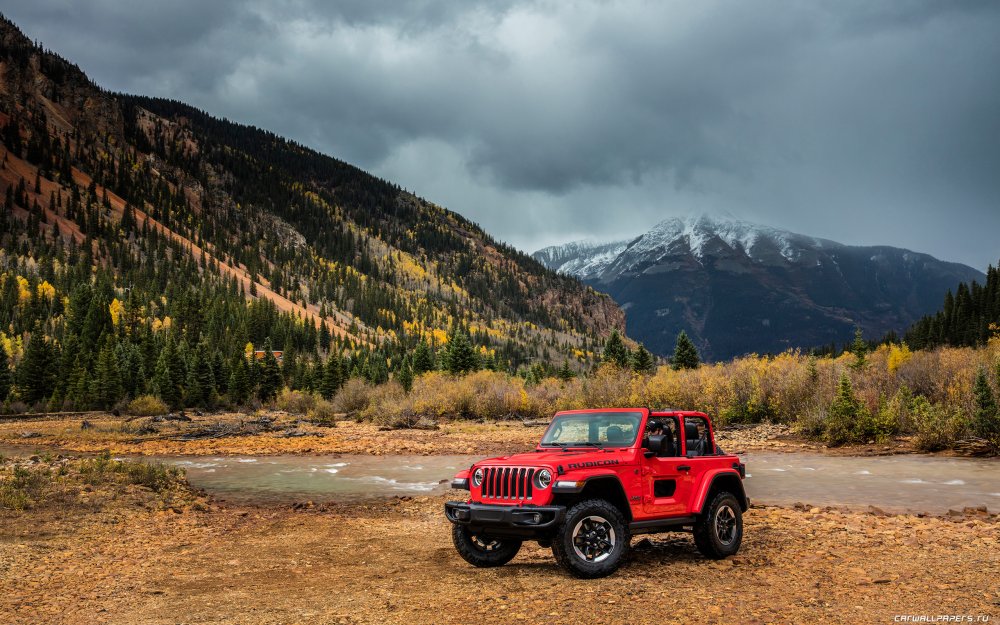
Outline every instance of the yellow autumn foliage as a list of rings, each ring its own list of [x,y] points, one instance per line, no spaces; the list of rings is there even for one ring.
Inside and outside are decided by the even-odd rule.
[[[109,305],[109,312],[112,320],[112,324],[117,327],[121,321],[125,310],[124,304],[115,297]]]
[[[44,280],[37,285],[36,290],[39,299],[48,301],[50,302],[54,300],[56,291],[54,286],[45,280]]]
[[[19,303],[24,304],[30,301],[31,297],[31,292],[28,280],[18,274],[16,277],[18,288],[18,299]]]

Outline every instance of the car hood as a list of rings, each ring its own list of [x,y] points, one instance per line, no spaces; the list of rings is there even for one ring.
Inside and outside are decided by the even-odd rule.
[[[579,450],[539,451],[485,459],[475,463],[475,466],[548,466],[555,467],[561,465],[567,468],[569,464],[579,464],[591,462],[599,463],[603,461],[616,460],[624,463],[629,454],[629,450],[621,450],[607,451],[586,449]]]

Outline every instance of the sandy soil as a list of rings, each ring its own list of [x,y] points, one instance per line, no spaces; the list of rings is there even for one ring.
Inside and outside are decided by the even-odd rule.
[[[360,453],[381,455],[394,454],[428,455],[449,454],[498,455],[528,451],[534,448],[543,432],[542,427],[527,427],[519,421],[479,422],[465,420],[441,423],[438,430],[381,430],[373,424],[339,419],[335,427],[315,425],[283,412],[268,412],[261,415],[273,421],[268,431],[260,431],[253,423],[259,416],[231,413],[191,416],[191,422],[136,420],[131,421],[109,415],[12,421],[0,421],[0,444],[54,447],[71,451],[93,452],[107,449],[116,454],[163,455],[238,455]],[[787,426],[760,425],[754,427],[723,430],[717,434],[719,444],[728,452],[755,450],[787,452],[806,451],[839,455],[878,455],[915,452],[908,439],[898,439],[889,444],[852,446],[833,449],[793,434]],[[179,440],[210,428],[226,430],[235,435],[189,440]]]
[[[745,540],[739,556],[718,563],[698,556],[688,535],[673,534],[634,539],[631,561],[613,577],[592,582],[571,578],[554,564],[550,551],[528,542],[512,563],[500,569],[474,569],[456,555],[440,508],[445,498],[397,499],[385,502],[304,510],[227,507],[157,509],[125,497],[107,501],[100,510],[53,509],[2,514],[0,536],[0,623],[509,623],[781,623],[796,622],[891,623],[895,614],[964,614],[1000,616],[998,517],[951,519],[869,515],[828,510],[752,509],[746,517]]]

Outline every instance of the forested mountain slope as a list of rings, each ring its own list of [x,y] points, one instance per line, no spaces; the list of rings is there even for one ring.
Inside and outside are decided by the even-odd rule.
[[[509,369],[535,361],[589,366],[603,335],[625,325],[622,311],[607,297],[499,242],[462,217],[352,166],[262,130],[218,119],[179,102],[109,93],[96,86],[74,65],[32,43],[10,22],[0,17],[0,189],[5,195],[0,221],[0,342],[17,365],[32,342],[38,342],[54,379],[41,381],[36,399],[81,397],[58,387],[77,379],[90,398],[102,365],[151,377],[167,345],[178,350],[176,383],[183,387],[200,359],[210,363],[213,392],[222,393],[245,344],[269,345],[298,356],[303,372],[335,353],[350,370],[385,378],[421,340],[439,348],[453,328],[468,333],[486,365]],[[148,390],[147,384],[124,383],[124,396]]]

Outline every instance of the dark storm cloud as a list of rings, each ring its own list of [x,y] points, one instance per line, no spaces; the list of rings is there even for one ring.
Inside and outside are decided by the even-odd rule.
[[[993,2],[709,2],[600,2],[320,0],[145,2],[9,0],[3,10],[30,35],[73,60],[108,88],[182,99],[217,114],[269,128],[372,170],[482,223],[489,231],[526,249],[581,236],[603,238],[630,235],[669,215],[697,210],[725,210],[744,218],[847,242],[897,244],[982,267],[1000,257],[994,233],[1000,230],[1000,4]]]

